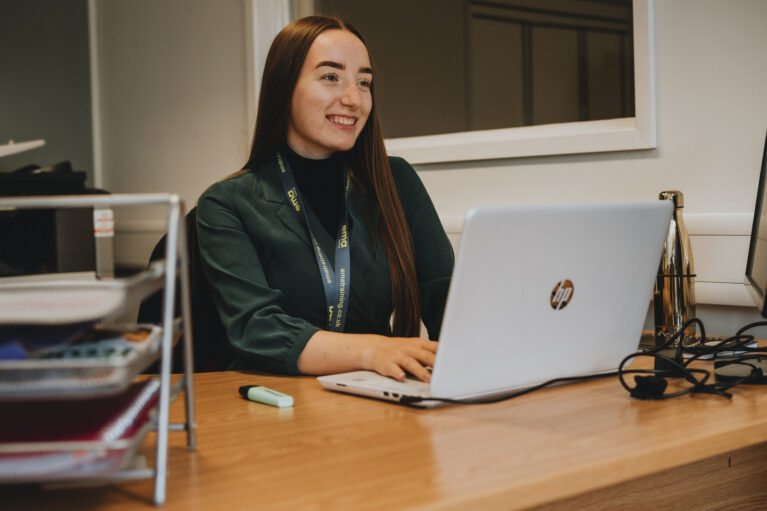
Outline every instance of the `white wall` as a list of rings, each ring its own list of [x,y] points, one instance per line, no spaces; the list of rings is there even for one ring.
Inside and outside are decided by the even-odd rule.
[[[763,144],[767,126],[767,69],[764,52],[767,47],[767,3],[762,0],[656,0],[654,17],[658,146],[655,150],[428,165],[420,165],[421,175],[451,233],[460,232],[461,220],[471,206],[547,202],[655,199],[660,190],[679,189],[685,193],[685,217],[691,234],[698,275],[698,302],[703,303],[750,306],[742,283]]]
[[[658,149],[629,152],[422,165],[418,169],[449,231],[460,233],[460,220],[472,206],[545,202],[653,199],[664,189],[681,189],[685,195],[685,213],[693,244],[705,302],[749,305],[739,293],[723,299],[742,278],[762,148],[767,127],[767,68],[763,55],[767,45],[767,2],[760,0],[656,0],[654,18]],[[104,186],[114,192],[179,191],[190,204],[213,181],[242,165],[247,149],[245,41],[242,1],[136,0],[129,2],[97,2],[104,150]],[[122,231],[124,262],[143,262],[162,229],[137,217],[128,232]]]
[[[659,190],[677,188],[685,191],[686,213],[752,213],[762,147],[767,126],[767,69],[764,52],[767,47],[767,3],[762,0],[655,0],[655,44],[658,148],[654,150],[453,164],[422,165],[423,176],[441,212],[462,215],[472,206],[483,204],[654,198]]]
[[[245,161],[248,143],[246,76],[246,45],[243,0],[132,0],[128,2],[93,2],[97,27],[98,81],[102,147],[103,187],[114,193],[153,192],[174,192],[180,194],[190,209],[208,185],[240,168]],[[144,265],[154,244],[166,229],[155,211],[130,211],[118,216],[117,262]]]

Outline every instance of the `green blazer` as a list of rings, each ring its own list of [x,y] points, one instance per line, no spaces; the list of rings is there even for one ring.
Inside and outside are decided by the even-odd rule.
[[[197,208],[197,224],[200,254],[219,314],[231,345],[238,358],[234,368],[253,368],[298,375],[297,361],[308,340],[316,331],[326,328],[327,306],[323,287],[309,235],[300,216],[289,203],[280,182],[276,158],[262,165],[256,173],[248,172],[214,184],[201,196]],[[453,251],[429,196],[414,169],[402,158],[390,158],[391,168],[402,205],[413,236],[417,277],[420,291],[422,318],[431,339],[437,339],[454,260]],[[357,196],[353,192],[349,197],[351,277],[345,332],[391,335],[390,320],[393,309],[389,267],[382,245],[371,240]],[[304,201],[311,229],[330,262],[334,263],[335,241],[322,226],[308,204]]]

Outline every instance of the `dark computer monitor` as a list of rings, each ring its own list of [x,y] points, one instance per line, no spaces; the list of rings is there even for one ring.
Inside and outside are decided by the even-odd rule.
[[[767,211],[765,205],[767,182],[767,137],[766,137],[757,192],[756,203],[745,276],[745,283],[763,317],[767,318],[767,302],[765,298],[767,287]]]

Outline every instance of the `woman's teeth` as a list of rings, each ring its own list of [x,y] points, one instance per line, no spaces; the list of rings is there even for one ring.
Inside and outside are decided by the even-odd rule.
[[[339,116],[328,116],[328,119],[332,122],[346,126],[351,126],[355,124],[356,120],[357,119]]]

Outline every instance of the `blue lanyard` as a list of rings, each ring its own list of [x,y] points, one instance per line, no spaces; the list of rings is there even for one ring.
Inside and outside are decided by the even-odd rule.
[[[280,176],[281,182],[290,203],[303,220],[310,235],[317,263],[322,279],[327,305],[328,318],[327,323],[327,329],[331,331],[343,332],[347,314],[347,303],[350,284],[350,259],[348,217],[347,201],[350,188],[350,179],[347,171],[346,175],[344,212],[337,233],[335,255],[335,268],[331,268],[326,257],[311,230],[306,212],[303,207],[299,192],[293,175],[288,164],[278,152],[277,159],[280,169]]]

